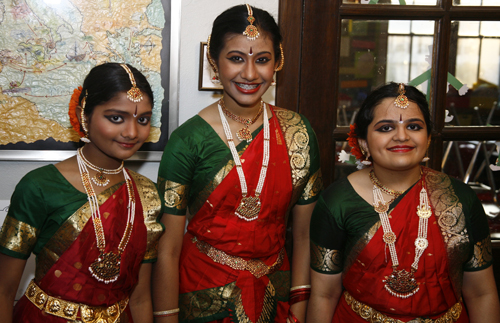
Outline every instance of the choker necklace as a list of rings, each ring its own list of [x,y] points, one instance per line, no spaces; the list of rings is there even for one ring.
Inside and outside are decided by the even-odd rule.
[[[242,194],[242,198],[238,207],[235,212],[235,215],[244,220],[249,221],[257,219],[261,209],[261,202],[259,197],[262,191],[266,175],[269,162],[270,150],[270,138],[269,121],[267,117],[267,109],[263,108],[263,115],[264,141],[263,145],[264,149],[263,156],[263,160],[257,187],[255,191],[255,197],[247,196],[247,185],[240,158],[236,149],[229,125],[223,111],[220,103],[218,107],[221,120],[224,130],[236,167],[240,183]]]
[[[106,244],[99,206],[98,199],[92,186],[86,164],[81,156],[84,156],[78,148],[77,160],[82,181],[84,187],[86,192],[92,217],[97,246],[100,253],[99,257],[89,266],[89,271],[95,279],[106,284],[114,282],[118,279],[120,272],[121,255],[125,249],[132,233],[135,216],[135,198],[131,179],[127,172],[123,172],[124,174],[128,195],[128,208],[127,224],[123,235],[118,247],[118,254],[111,252],[105,253]]]
[[[82,148],[77,150],[77,154],[86,166],[87,167],[97,172],[91,179],[94,184],[100,186],[107,186],[111,180],[104,175],[115,175],[121,173],[123,169],[124,164],[123,160],[119,167],[115,169],[105,169],[94,165],[87,160],[84,155]]]
[[[256,115],[252,118],[243,118],[230,112],[225,106],[223,99],[219,99],[219,104],[222,108],[222,110],[226,116],[237,122],[244,124],[245,126],[236,132],[237,138],[241,141],[246,140],[249,144],[253,140],[252,135],[249,129],[249,126],[255,123],[262,113],[263,111],[263,101],[261,101],[260,109]]]
[[[374,208],[379,215],[383,230],[383,240],[389,249],[391,257],[393,272],[383,280],[385,289],[392,295],[401,298],[407,298],[413,295],[419,291],[419,286],[414,275],[418,268],[418,263],[421,256],[428,245],[427,234],[428,224],[428,220],[432,214],[428,199],[427,192],[425,188],[425,184],[423,181],[420,193],[420,201],[416,212],[419,218],[418,232],[418,236],[415,240],[415,256],[409,272],[404,269],[398,271],[399,261],[397,255],[395,244],[396,240],[396,235],[392,230],[387,212],[388,211],[390,202],[386,203],[383,198],[381,189],[375,184],[373,188]]]
[[[399,196],[405,192],[403,191],[398,191],[390,189],[383,185],[376,176],[373,169],[372,169],[369,174],[371,182],[376,186],[383,192],[396,198]],[[391,202],[390,200],[389,204]]]

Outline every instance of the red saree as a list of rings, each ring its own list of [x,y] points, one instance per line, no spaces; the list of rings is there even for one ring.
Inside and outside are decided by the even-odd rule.
[[[415,277],[419,285],[419,290],[416,294],[405,299],[393,296],[384,289],[384,278],[392,273],[392,264],[389,251],[382,239],[383,231],[379,222],[377,231],[346,272],[343,278],[344,289],[356,300],[367,305],[386,316],[406,322],[418,317],[435,319],[443,315],[459,301],[452,282],[446,247],[443,237],[435,212],[435,205],[430,204],[434,212],[428,222],[428,237],[429,245],[420,259]],[[414,242],[418,233],[418,223],[419,219],[416,212],[419,201],[419,195],[424,181],[420,180],[401,200],[389,215],[392,229],[398,238],[396,242],[397,253],[400,264],[398,269],[405,269],[409,271],[415,255],[415,247]],[[355,312],[342,296],[334,315],[333,322],[367,322],[360,315]],[[463,305],[460,317],[456,322],[468,322],[468,318]],[[429,198],[431,200],[432,191],[427,187]]]
[[[293,190],[288,152],[277,117],[270,118],[270,161],[261,197],[262,208],[257,220],[245,221],[234,215],[241,198],[241,189],[235,166],[212,193],[190,222],[184,239],[180,262],[180,297],[181,317],[192,322],[206,322],[231,317],[232,322],[284,322],[288,311],[289,266],[286,254],[283,250],[285,244],[286,216],[292,197]],[[280,252],[285,255],[282,264],[271,273],[258,278],[247,270],[238,270],[216,262],[206,254],[201,252],[193,241],[194,237],[231,256],[238,256],[245,260],[259,259],[269,266],[276,264]],[[262,130],[242,154],[241,159],[249,193],[253,195],[258,182],[262,162],[263,148],[263,135]]]
[[[92,277],[88,269],[90,265],[99,255],[92,221],[89,208],[87,203],[66,220],[37,257],[37,265],[35,283],[47,294],[66,301],[93,306],[108,307],[122,300],[127,300],[138,280],[138,272],[147,248],[147,233],[140,196],[134,181],[134,193],[136,201],[136,214],[132,233],[128,244],[121,257],[120,275],[116,282],[106,284],[98,281]],[[127,223],[127,188],[124,183],[114,192],[112,187],[99,195],[100,209],[106,242],[106,252],[112,251],[118,253],[117,249]],[[16,305],[14,311],[14,322],[68,322],[67,319],[49,314],[35,306],[25,295]],[[120,317],[120,322],[133,322],[128,306]],[[98,316],[94,319],[85,322],[98,322]],[[52,260],[46,261],[47,257]]]

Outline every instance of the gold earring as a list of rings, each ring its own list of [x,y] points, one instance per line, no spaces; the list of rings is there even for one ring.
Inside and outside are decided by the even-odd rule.
[[[215,75],[211,78],[211,80],[213,84],[220,84],[220,81],[218,73],[217,67],[210,54],[210,45],[211,35],[209,35],[207,42],[207,59],[209,62],[213,70]]]
[[[82,100],[81,115],[80,113],[81,120],[81,124],[83,131],[85,134],[85,136],[80,138],[81,141],[86,143],[90,143],[91,141],[88,136],[88,129],[86,123],[86,118],[84,113],[85,105],[86,105],[87,91],[83,99]]]
[[[274,71],[277,72],[281,70],[283,68],[284,64],[284,54],[282,45],[280,42],[280,63],[278,67],[276,67]]]

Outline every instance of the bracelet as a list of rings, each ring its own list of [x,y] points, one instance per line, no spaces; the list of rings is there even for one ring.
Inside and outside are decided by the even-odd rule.
[[[298,289],[310,289],[311,287],[311,285],[301,285],[299,286],[295,286],[290,288],[290,290],[291,292]]]
[[[175,315],[179,313],[180,309],[180,308],[170,310],[162,311],[153,312],[153,316],[156,317],[166,317]]]

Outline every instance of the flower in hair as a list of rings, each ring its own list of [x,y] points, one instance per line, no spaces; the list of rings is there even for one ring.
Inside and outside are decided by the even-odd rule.
[[[364,156],[361,151],[359,145],[357,136],[355,131],[356,127],[356,124],[351,124],[350,127],[350,131],[348,134],[348,143],[351,148],[351,155],[355,156],[355,158],[359,160],[363,160]]]
[[[79,98],[81,94],[82,90],[81,86],[77,87],[79,88],[75,88],[70,100],[69,105],[69,109],[68,113],[70,120],[70,122],[73,128],[80,136],[81,137],[85,137],[85,133],[81,130],[80,124],[76,113],[76,109],[79,105]]]

